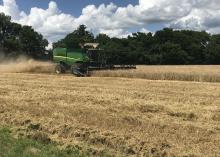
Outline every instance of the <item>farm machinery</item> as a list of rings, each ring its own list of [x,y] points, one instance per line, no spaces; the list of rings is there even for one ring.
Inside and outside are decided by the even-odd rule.
[[[98,48],[99,44],[97,43],[86,43],[78,49],[60,48],[55,48],[53,51],[53,61],[57,64],[55,70],[56,73],[59,74],[65,73],[70,70],[72,74],[78,77],[84,77],[89,76],[91,71],[96,70],[105,70],[110,69],[114,70],[119,69],[136,69],[136,65],[114,65],[107,63],[107,59],[106,55],[102,49]]]

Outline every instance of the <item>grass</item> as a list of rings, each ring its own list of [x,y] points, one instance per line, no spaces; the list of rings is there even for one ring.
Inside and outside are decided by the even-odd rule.
[[[62,147],[72,146],[80,149],[84,147],[94,156],[102,156],[106,153],[111,156],[151,156],[204,157],[220,156],[220,83],[172,81],[153,81],[144,79],[114,78],[102,78],[98,77],[84,78],[77,78],[70,75],[27,74],[26,74],[0,73],[0,125],[12,125],[14,130],[18,135],[30,137],[35,140],[47,142],[52,141],[61,143]]]
[[[56,145],[52,144],[44,144],[46,143],[36,141],[32,139],[24,138],[19,138],[17,139],[13,137],[11,131],[7,128],[0,128],[0,156],[3,157],[62,157],[86,157],[86,155],[84,155],[80,154],[79,150],[75,149],[66,149],[64,150],[58,149]]]
[[[196,65],[192,66],[137,66],[137,70],[115,70],[99,71],[93,72],[93,76],[102,77],[117,77],[136,78],[140,78],[154,80],[169,80],[186,81],[207,82],[220,82],[220,67],[219,65],[213,66],[215,65]]]

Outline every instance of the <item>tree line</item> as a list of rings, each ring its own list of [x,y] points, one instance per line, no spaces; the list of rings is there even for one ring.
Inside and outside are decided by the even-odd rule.
[[[182,65],[191,64],[220,64],[220,35],[213,35],[204,31],[180,30],[174,30],[170,28],[165,28],[152,34],[153,33],[144,33],[140,32],[134,33],[126,38],[122,38],[110,37],[105,34],[99,34],[95,36],[90,32],[87,29],[85,25],[81,25],[74,31],[66,36],[65,38],[53,43],[53,48],[57,47],[80,48],[80,43],[92,42],[96,42],[100,43],[100,48],[103,49],[104,53],[108,59],[108,64],[136,64],[159,65],[171,65],[178,64]],[[12,57],[20,55],[26,55],[35,58],[51,58],[45,53],[48,42],[44,37],[29,26],[23,26],[19,24],[11,22],[11,17],[0,12],[0,55],[3,54],[8,57]]]
[[[67,48],[79,47],[79,43],[94,42],[100,43],[100,48],[104,50],[104,52],[107,56],[109,63],[114,64],[136,64],[159,65],[175,65],[204,64],[220,64],[220,35],[212,35],[204,31],[180,30],[174,30],[170,28],[165,28],[162,30],[158,31],[154,34],[150,33],[144,33],[140,32],[134,33],[126,38],[111,38],[105,34],[98,34],[95,38],[92,33],[86,30],[86,26],[82,25],[72,33],[68,34],[65,38],[53,44],[53,47],[69,47]]]
[[[42,35],[37,32],[30,26],[23,26],[19,24],[12,22],[11,23],[11,18],[10,16],[6,16],[4,13],[0,13],[0,55],[6,57],[15,57],[21,55],[25,55],[34,58],[39,59],[46,58],[45,48],[48,46],[48,40],[44,39]]]

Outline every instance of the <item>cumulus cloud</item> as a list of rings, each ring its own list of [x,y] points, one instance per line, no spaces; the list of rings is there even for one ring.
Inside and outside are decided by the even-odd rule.
[[[45,9],[35,7],[31,8],[30,13],[28,14],[24,13],[26,12],[21,11],[17,5],[15,0],[3,0],[3,5],[1,6],[0,4],[0,12],[4,12],[6,14],[11,16],[13,21],[19,23],[23,25],[27,25],[31,26],[37,31],[43,34],[45,38],[46,38],[51,42],[57,41],[58,40],[62,38],[67,34],[73,31],[77,26],[75,22],[75,18],[71,15],[62,13],[59,9],[56,3],[52,1],[48,4],[48,8],[44,10]]]
[[[3,0],[3,5],[1,6],[0,4],[0,12],[4,12],[6,14],[11,16],[13,18],[11,19],[17,20],[21,18],[25,13],[19,10],[19,9],[17,5],[14,0]]]
[[[169,27],[173,27],[179,29],[186,29],[201,30],[205,30],[211,33],[220,33],[220,5],[218,0],[193,0],[192,7],[192,8],[189,14],[188,15],[171,22]]]
[[[82,9],[82,13],[79,17],[75,17],[72,15],[63,13],[59,8],[55,2],[51,1],[49,4],[47,9],[37,8],[38,7],[31,8],[30,13],[28,14],[20,10],[15,0],[3,0],[3,5],[0,5],[0,11],[12,16],[13,21],[20,23],[24,25],[29,25],[41,33],[51,42],[57,41],[75,29],[81,24],[87,25],[89,30],[92,30],[95,34],[100,33],[104,33],[112,37],[125,37],[131,34],[128,30],[131,28],[138,27],[140,28],[149,24],[164,22],[168,26],[178,29],[206,30],[212,33],[220,33],[220,6],[218,0],[146,0],[139,0],[138,5],[132,5],[130,4],[124,7],[119,7],[112,3],[107,5],[103,4],[99,6],[89,5]],[[146,33],[150,31],[145,28],[139,30]]]
[[[105,34],[111,37],[114,37],[125,38],[129,35],[132,35],[132,33],[123,29],[100,29],[100,33],[101,33]]]
[[[40,8],[31,8],[30,13],[29,15],[23,15],[23,17],[18,20],[18,22],[24,25],[29,25],[31,26],[44,35],[48,40],[52,42],[62,38],[68,33],[69,33],[74,30],[77,26],[74,20],[76,19],[71,15],[62,13],[58,8],[57,4],[55,2],[51,1],[49,4],[48,9],[45,10]]]
[[[141,31],[139,32],[145,33],[146,33],[146,34],[150,32],[150,31],[145,28],[143,28],[139,30]]]

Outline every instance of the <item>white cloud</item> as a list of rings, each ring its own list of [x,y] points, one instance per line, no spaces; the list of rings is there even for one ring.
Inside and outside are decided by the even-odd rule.
[[[145,28],[142,28],[140,31],[140,32],[145,33],[149,33],[150,31]]]
[[[183,29],[206,30],[212,33],[220,33],[220,5],[219,0],[148,0],[139,0],[138,5],[129,5],[125,7],[119,7],[112,3],[105,5],[103,4],[99,6],[89,5],[82,9],[82,14],[78,17],[63,13],[58,7],[56,3],[52,1],[49,4],[47,9],[44,9],[35,7],[31,9],[29,14],[25,13],[19,9],[15,0],[3,0],[3,5],[0,5],[0,11],[12,16],[13,21],[18,22],[24,25],[29,25],[44,35],[50,42],[56,41],[62,38],[67,34],[71,32],[81,24],[87,25],[89,29],[95,33],[105,33],[112,37],[116,36],[120,37],[124,37],[130,34],[129,28],[147,26],[145,25],[160,22],[166,23],[169,26],[179,29]],[[141,32],[148,32],[148,29],[142,29]]]
[[[12,19],[16,20],[20,18],[21,18],[21,16],[25,13],[20,11],[19,10],[19,9],[16,3],[15,4],[15,0],[3,0],[3,5],[1,6],[0,4],[0,12],[4,12],[6,14],[11,16],[12,18]]]
[[[220,33],[220,4],[218,0],[194,0],[193,3],[191,11],[188,15],[171,22],[170,25],[172,27],[179,29],[186,29],[201,30],[205,30],[211,33]]]
[[[45,10],[40,8],[32,8],[29,15],[24,15],[18,22],[24,25],[29,25],[31,26],[44,35],[48,40],[52,42],[62,38],[68,33],[69,33],[74,30],[77,26],[74,21],[75,19],[74,17],[68,14],[65,14],[61,12],[58,8],[56,3],[52,1],[49,4],[48,9]]]
[[[132,33],[123,29],[108,29],[110,30],[106,29],[107,30],[103,29],[99,29],[101,30],[99,32],[107,35],[111,37],[114,37],[125,38],[129,35],[132,35]]]

